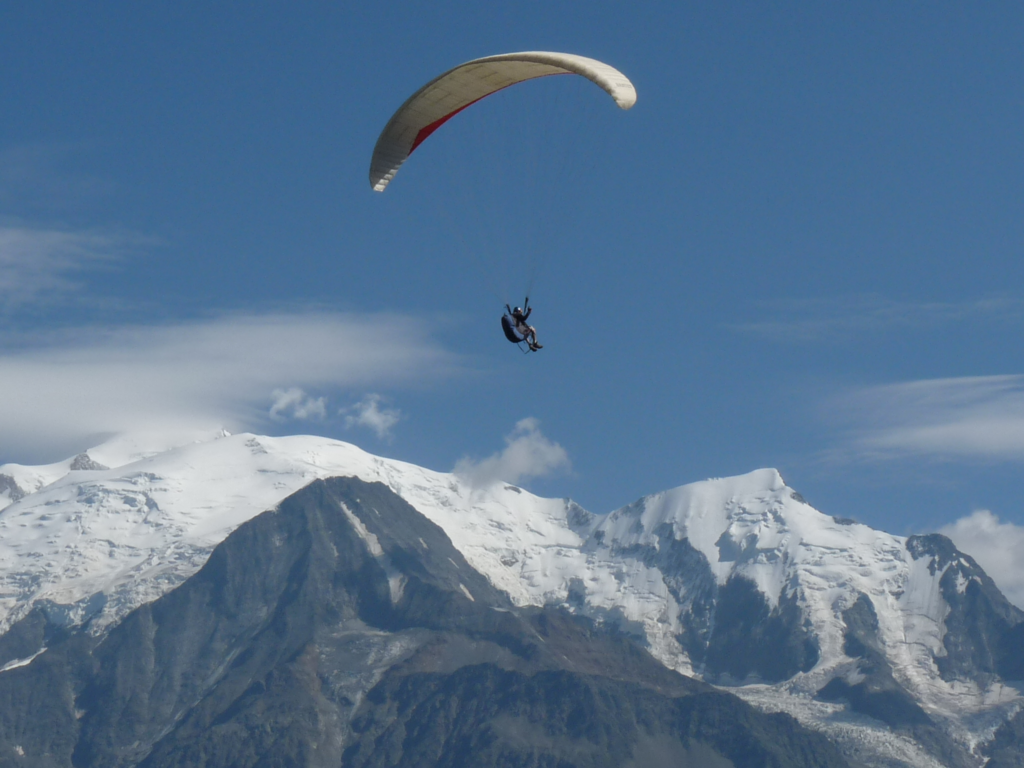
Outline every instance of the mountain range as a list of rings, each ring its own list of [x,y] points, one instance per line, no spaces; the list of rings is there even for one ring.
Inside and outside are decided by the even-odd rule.
[[[0,764],[43,766],[419,765],[1024,766],[1024,613],[1009,602],[974,560],[941,535],[897,536],[816,511],[771,468],[682,486],[597,515],[567,499],[543,499],[509,483],[475,485],[471,479],[374,456],[350,444],[319,438],[216,434],[182,447],[120,438],[53,465],[0,467]]]

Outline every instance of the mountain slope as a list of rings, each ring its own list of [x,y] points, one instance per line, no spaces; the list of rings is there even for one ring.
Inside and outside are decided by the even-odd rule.
[[[732,766],[846,766],[836,749],[786,716],[766,716],[738,699],[667,670],[627,638],[600,630],[557,609],[518,609],[465,561],[442,531],[381,484],[338,478],[314,483],[240,527],[215,549],[202,570],[165,596],[139,608],[102,637],[51,627],[46,649],[24,664],[0,674],[0,760],[3,764],[43,766],[263,766],[464,765],[550,765],[558,755],[568,766],[652,765],[649,755],[690,755],[696,764]],[[46,620],[35,611],[13,629]]]
[[[558,546],[579,547],[581,539],[566,526],[567,504],[561,500],[542,499],[505,485],[479,492],[451,475],[369,455],[351,444],[315,437],[266,438],[249,435],[226,436],[138,457],[144,451],[102,446],[84,455],[102,458],[110,469],[66,469],[72,461],[46,467],[49,482],[0,510],[0,628],[5,628],[41,602],[53,621],[77,624],[87,620],[98,630],[177,585],[200,568],[214,547],[241,524],[318,478],[346,475],[383,483],[458,537],[460,550],[502,589],[512,592],[521,604],[534,602],[532,593],[522,588],[517,572],[501,564],[524,546],[536,554]],[[18,476],[42,476],[32,468],[18,467]],[[0,465],[0,477],[11,468]]]

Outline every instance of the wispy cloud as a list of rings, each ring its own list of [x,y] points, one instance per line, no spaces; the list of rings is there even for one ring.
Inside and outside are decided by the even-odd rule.
[[[298,387],[293,387],[286,389],[275,389],[272,394],[274,402],[269,410],[269,415],[272,419],[283,421],[290,419],[301,420],[323,420],[326,416],[326,401],[324,397],[314,398]]]
[[[339,412],[345,416],[345,428],[362,427],[369,428],[381,439],[389,438],[393,427],[397,424],[401,417],[401,413],[398,409],[381,407],[382,397],[372,392],[352,406]]]
[[[1024,608],[1024,561],[1020,558],[1024,550],[1024,527],[1002,521],[989,510],[979,510],[940,529],[940,533],[949,537],[961,551],[972,556],[996,583],[1005,596],[1019,608]]]
[[[506,449],[480,461],[464,458],[457,462],[453,472],[477,487],[484,487],[500,481],[518,484],[524,479],[549,475],[557,471],[570,469],[570,462],[567,453],[560,445],[551,441],[540,432],[538,419],[526,418],[517,423],[512,433],[506,436]]]
[[[766,307],[766,319],[734,324],[733,328],[738,331],[782,343],[806,343],[826,340],[835,341],[849,339],[859,335],[882,332],[897,329],[931,329],[966,320],[980,320],[1014,322],[1024,321],[1024,302],[1006,297],[983,299],[958,303],[948,302],[901,302],[874,295],[821,299],[780,301]]]
[[[78,287],[77,277],[87,270],[109,265],[128,247],[130,238],[101,233],[64,231],[0,225],[0,309],[8,311],[25,305],[42,301],[53,302]]]
[[[1024,460],[1024,375],[1003,375],[914,381],[865,389],[840,398],[831,404],[831,414],[852,424],[850,435],[852,447],[866,456],[923,455],[938,457],[976,457],[999,460]]]
[[[88,149],[78,144],[38,142],[0,148],[0,314],[6,315],[37,306],[47,309],[72,297],[79,301],[85,297],[80,291],[89,272],[112,268],[116,262],[141,247],[155,244],[154,238],[108,228],[73,229],[38,222],[49,222],[72,210],[79,214],[113,189],[109,182],[70,169]]]
[[[83,441],[97,434],[167,429],[193,425],[199,430],[222,426],[232,430],[256,428],[269,422],[269,409],[278,404],[277,416],[316,416],[317,398],[293,397],[288,392],[360,391],[385,385],[392,386],[452,374],[459,362],[426,334],[422,321],[400,315],[302,314],[231,315],[194,323],[82,330],[20,337],[0,350],[0,455],[13,459],[53,458],[66,449],[80,449]]]

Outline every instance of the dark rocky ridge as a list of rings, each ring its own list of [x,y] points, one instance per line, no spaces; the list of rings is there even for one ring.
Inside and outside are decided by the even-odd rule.
[[[91,458],[87,452],[83,452],[74,457],[69,467],[71,471],[90,470],[105,470],[109,468]]]
[[[238,529],[214,551],[202,571],[162,598],[138,609],[103,637],[57,628],[41,609],[26,617],[0,640],[0,658],[27,659],[45,647],[30,663],[0,673],[0,764],[35,766],[291,766],[462,765],[569,766],[573,765],[842,766],[845,761],[823,737],[804,730],[786,715],[764,715],[736,698],[668,671],[625,635],[602,630],[559,609],[519,610],[468,564],[443,532],[383,485],[337,477],[312,484]]]
[[[719,591],[715,614],[714,630],[710,638],[705,663],[705,678],[724,684],[737,684],[750,681],[779,682],[814,667],[819,658],[818,643],[800,609],[795,595],[781,594],[777,608],[771,608],[765,597],[753,582],[740,576],[732,576]]]
[[[10,502],[16,502],[26,495],[25,491],[18,485],[14,478],[6,474],[0,473],[0,493],[7,492]]]
[[[907,551],[916,559],[929,558],[928,568],[933,574],[945,569],[939,583],[943,597],[950,608],[944,621],[945,631],[943,642],[946,654],[934,659],[944,680],[974,680],[984,685],[997,676],[1007,680],[1024,680],[1024,613],[1006,599],[992,580],[970,556],[960,552],[949,538],[939,534],[908,537]]]

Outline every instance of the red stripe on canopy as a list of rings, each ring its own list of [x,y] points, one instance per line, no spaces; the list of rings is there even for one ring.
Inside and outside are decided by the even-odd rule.
[[[409,151],[409,155],[424,141],[443,124],[453,117],[489,94],[485,94],[477,99],[457,109],[452,112],[425,126],[419,130]]]
[[[518,84],[523,81],[517,81],[504,86],[481,96],[433,122],[419,130],[408,153],[410,156],[418,146],[447,121],[464,110],[483,99],[500,91]],[[538,79],[545,77],[568,74],[573,74],[568,72],[554,72],[529,79]]]

